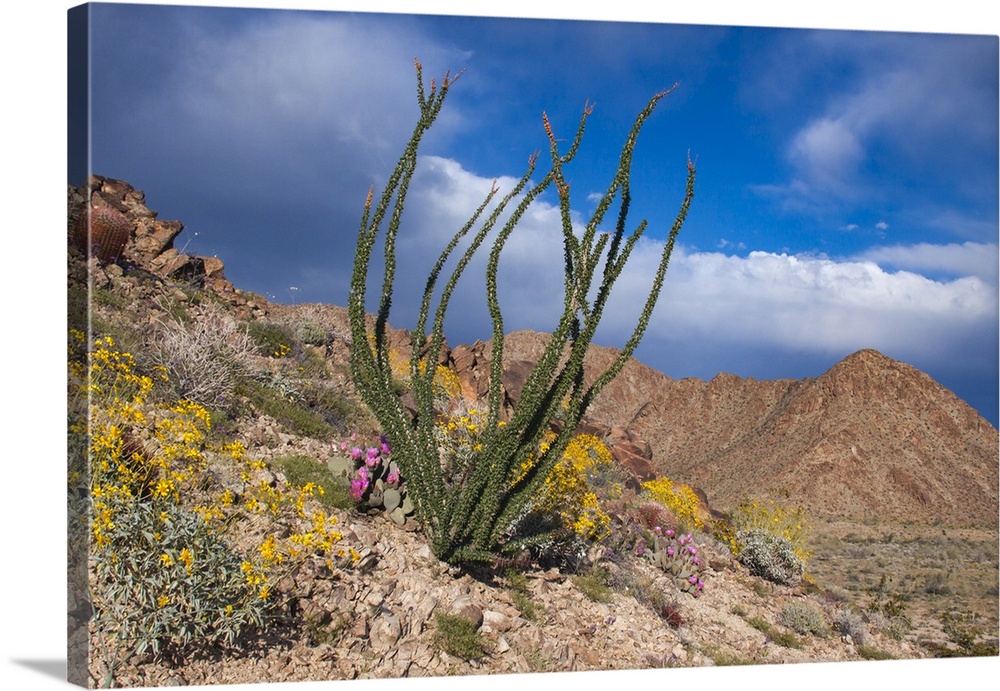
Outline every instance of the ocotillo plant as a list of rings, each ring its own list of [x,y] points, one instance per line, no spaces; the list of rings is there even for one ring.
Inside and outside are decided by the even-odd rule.
[[[358,235],[349,300],[352,380],[389,438],[436,556],[452,564],[487,562],[544,542],[550,537],[544,522],[525,520],[535,506],[546,477],[562,457],[582,416],[601,390],[621,371],[641,340],[662,287],[667,265],[694,193],[695,168],[689,158],[685,196],[667,238],[649,294],[635,328],[616,360],[586,385],[582,363],[615,283],[647,225],[645,221],[626,234],[626,222],[630,202],[629,181],[634,147],[641,128],[668,90],[655,94],[638,115],[622,149],[615,176],[581,235],[575,235],[571,217],[570,189],[562,171],[577,152],[591,108],[587,104],[568,150],[562,154],[546,114],[541,118],[549,141],[551,166],[538,183],[530,186],[538,155],[530,157],[527,170],[512,190],[498,200],[496,186],[443,250],[428,276],[414,331],[410,372],[417,413],[407,412],[394,389],[386,337],[395,273],[395,245],[407,193],[416,166],[419,143],[439,114],[447,93],[459,76],[446,73],[439,86],[432,80],[426,92],[420,62],[416,62],[419,120],[377,203],[369,190]],[[532,202],[552,186],[557,191],[564,244],[564,309],[546,348],[527,380],[517,404],[506,423],[501,423],[501,385],[504,327],[496,284],[501,251]],[[434,366],[441,353],[446,310],[461,274],[495,228],[485,274],[488,313],[493,321],[487,420],[478,457],[458,483],[444,475],[434,432]],[[367,279],[374,247],[384,228],[384,268],[380,302],[373,321],[366,316]],[[471,240],[452,268],[432,313],[433,296],[441,274],[457,246],[471,234]],[[620,205],[614,232],[597,231],[616,197]],[[555,439],[543,446],[543,438],[558,413],[564,422]]]

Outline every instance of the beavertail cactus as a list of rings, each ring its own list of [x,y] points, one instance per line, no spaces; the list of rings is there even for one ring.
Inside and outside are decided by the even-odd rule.
[[[381,436],[370,446],[353,446],[345,441],[340,445],[342,456],[333,456],[327,465],[334,476],[347,478],[351,484],[350,494],[362,510],[381,510],[396,524],[403,525],[414,516],[416,508],[408,493],[397,463],[391,459],[392,450],[385,436]]]
[[[73,236],[74,243],[83,251],[87,251],[89,245],[92,255],[96,257],[103,263],[114,262],[120,257],[131,235],[132,227],[131,222],[122,214],[110,206],[90,207],[89,213],[85,209],[78,217]]]
[[[644,553],[666,573],[673,577],[679,589],[695,597],[699,597],[704,586],[701,576],[705,569],[691,534],[681,535],[669,529],[661,533],[658,529],[654,531],[652,552]]]

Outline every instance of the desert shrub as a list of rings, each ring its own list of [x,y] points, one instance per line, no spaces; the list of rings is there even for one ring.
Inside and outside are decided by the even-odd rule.
[[[889,616],[879,611],[869,612],[865,615],[870,629],[876,630],[888,637],[895,640],[902,640],[911,629],[912,625],[908,617],[899,615],[895,616]]]
[[[316,488],[316,496],[319,502],[329,508],[345,510],[351,508],[355,505],[348,492],[348,483],[341,479],[333,476],[327,466],[308,456],[300,455],[290,455],[274,459],[272,463],[285,472],[289,483],[295,486],[305,486],[311,484]]]
[[[706,657],[710,658],[715,666],[746,666],[762,663],[759,659],[744,657],[730,650],[725,650],[714,644],[707,644],[702,646],[701,651]]]
[[[215,407],[224,405],[233,394],[236,381],[249,373],[249,358],[253,351],[253,344],[246,330],[239,327],[233,319],[219,310],[209,309],[202,317],[188,324],[175,320],[162,322],[148,341],[145,347],[152,365],[165,371],[175,396],[197,402],[202,405]]]
[[[199,515],[171,501],[139,501],[117,494],[98,503],[98,519],[113,515],[113,520],[104,521],[92,560],[95,578],[92,588],[95,609],[102,614],[98,628],[138,654],[150,651],[155,655],[182,650],[190,644],[209,645],[220,643],[233,646],[242,630],[251,626],[260,627],[272,608],[266,593],[245,577],[244,561],[229,543],[211,531]]]
[[[124,308],[127,304],[128,300],[122,295],[103,288],[94,288],[91,292],[92,298],[96,304],[120,310]]]
[[[433,399],[435,408],[452,416],[461,415],[463,410],[468,408],[462,396],[461,383],[456,372],[445,365],[437,364],[432,370]],[[413,375],[411,359],[398,350],[392,348],[388,354],[389,369],[393,378],[393,388],[398,393],[411,390]],[[417,376],[426,375],[428,371],[427,357],[419,359],[415,364]]]
[[[881,612],[889,616],[903,614],[907,607],[906,602],[909,598],[908,594],[893,587],[893,577],[889,574],[883,573],[880,577],[878,584],[869,589],[870,601],[867,608],[869,612]]]
[[[951,574],[945,570],[936,570],[924,576],[924,582],[923,591],[928,594],[935,595],[947,595],[952,593],[952,588],[950,584],[950,578]]]
[[[538,621],[543,608],[540,604],[531,599],[527,578],[524,573],[513,568],[508,568],[503,575],[515,605],[525,618],[530,621]]]
[[[608,573],[606,569],[596,566],[585,573],[574,575],[572,580],[576,587],[590,599],[596,602],[602,602],[606,603],[611,601],[612,590],[608,584]]]
[[[590,486],[589,476],[613,464],[610,452],[598,438],[588,433],[574,436],[567,446],[559,463],[555,465],[545,479],[540,498],[534,506],[533,511],[558,515],[561,525],[587,540],[598,540],[606,537],[609,531],[610,518],[601,508],[597,496]],[[540,454],[544,454],[546,450],[544,443]]]
[[[447,653],[469,661],[481,659],[486,653],[486,645],[484,640],[477,631],[474,623],[463,616],[443,613],[438,613],[435,617],[435,623],[436,629],[434,637],[435,646]]]
[[[329,343],[330,335],[323,326],[316,322],[310,321],[305,321],[297,324],[295,328],[295,335],[298,341],[305,344],[319,347],[325,346]]]
[[[766,529],[751,529],[751,530],[737,532],[736,539],[740,547],[738,558],[753,574],[779,584],[791,584],[801,579],[804,571],[804,565],[795,552],[791,542],[787,538],[773,533]]]
[[[867,613],[870,618],[877,618],[878,622],[876,628],[880,629],[892,638],[901,639],[911,629],[911,623],[906,613],[909,594],[898,590],[892,587],[893,578],[889,575],[882,574],[879,583],[869,591],[871,598],[867,607]]]
[[[850,636],[855,645],[863,645],[867,637],[867,628],[863,617],[852,609],[848,607],[838,609],[833,618],[832,623],[835,629],[845,636]]]
[[[330,426],[335,429],[346,431],[346,427],[360,415],[362,411],[338,389],[311,382],[304,382],[299,388],[301,398],[308,408],[321,417]]]
[[[596,494],[590,486],[590,478],[604,473],[605,469],[614,464],[609,449],[596,437],[589,434],[578,434],[567,445],[562,458],[549,472],[534,502],[527,507],[526,521],[548,522],[569,531],[586,540],[598,540],[608,536],[610,529],[610,518],[603,510]],[[464,481],[482,450],[486,424],[484,411],[475,407],[461,406],[450,416],[440,417],[434,429],[441,455],[445,480],[450,486],[460,485]],[[549,434],[543,440],[537,453],[528,457],[515,474],[511,484],[515,484],[537,464],[538,458],[547,453],[555,435]],[[558,544],[565,543],[565,537],[554,535],[544,543],[551,550]]]
[[[704,523],[699,514],[701,508],[698,496],[690,486],[674,482],[668,478],[662,477],[641,484],[644,494],[651,500],[661,504],[674,516],[680,525],[699,529],[704,527]],[[680,530],[681,528],[674,526],[661,526],[665,529],[671,527]]]
[[[841,587],[834,585],[826,585],[822,590],[822,594],[825,600],[832,603],[847,603],[851,601],[852,597],[849,591]]]
[[[857,653],[863,658],[867,660],[889,660],[896,659],[895,656],[888,652],[874,646],[865,644],[860,644],[856,646]]]
[[[247,332],[256,346],[258,354],[273,357],[284,357],[290,354],[296,341],[294,332],[289,326],[262,320],[255,320],[248,323]]]
[[[996,641],[990,642],[980,640],[988,631],[980,615],[971,610],[950,610],[941,615],[940,620],[943,630],[951,643],[955,645],[957,649],[949,648],[938,652],[938,656],[944,657],[963,656],[971,657],[994,656],[998,655],[998,647]]]
[[[809,523],[802,506],[792,509],[787,508],[772,499],[768,501],[746,500],[740,503],[731,513],[730,522],[732,529],[728,536],[731,549],[738,556],[743,546],[736,537],[736,533],[765,530],[787,541],[804,568],[812,554],[809,544]]]
[[[67,288],[67,325],[71,330],[75,330],[80,333],[86,332],[88,325],[90,302],[89,292],[86,285],[74,284],[70,284]]]
[[[71,420],[70,433],[90,456],[89,473],[71,464],[70,480],[70,534],[82,527],[89,543],[90,601],[94,606],[95,647],[109,671],[108,684],[112,683],[116,664],[138,653],[179,656],[220,643],[237,647],[242,632],[283,610],[285,603],[273,590],[274,584],[309,558],[325,559],[330,568],[352,562],[358,554],[339,545],[342,535],[334,528],[335,520],[320,509],[306,509],[314,498],[315,486],[277,487],[263,462],[253,460],[239,441],[214,445],[207,440],[212,418],[206,409],[189,400],[153,404],[154,385],[166,382],[136,373],[134,357],[116,348],[112,338],[96,340],[85,373],[78,362],[71,365],[70,374],[91,401],[90,410]],[[257,514],[283,519],[288,529],[276,534],[246,534]]]
[[[781,631],[777,629],[768,621],[760,617],[749,617],[746,620],[751,626],[760,631],[777,644],[783,647],[801,649],[803,645],[802,641],[793,633]]]
[[[825,635],[829,630],[822,611],[809,603],[794,600],[785,603],[779,614],[781,624],[803,635]]]
[[[305,403],[305,398],[301,386],[302,382],[291,377],[287,374],[279,370],[264,369],[254,373],[252,377],[253,381],[271,390],[282,398],[295,403]]]
[[[300,435],[324,441],[328,441],[336,435],[337,431],[326,419],[324,415],[312,408],[297,389],[293,389],[296,395],[284,393],[272,384],[263,386],[256,381],[245,382],[240,390],[246,394],[258,412],[272,417],[291,431]]]

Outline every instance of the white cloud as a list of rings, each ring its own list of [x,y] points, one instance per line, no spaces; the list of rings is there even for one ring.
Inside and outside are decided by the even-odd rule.
[[[789,157],[800,171],[810,188],[819,188],[842,195],[848,195],[851,190],[849,183],[851,175],[866,156],[858,134],[844,119],[823,118],[812,122],[794,137],[789,150]]]
[[[996,243],[986,243],[966,242],[961,244],[955,243],[943,245],[924,243],[912,245],[901,245],[873,248],[863,253],[859,258],[900,269],[943,273],[954,276],[976,276],[988,283],[995,284],[998,278],[998,247]]]
[[[235,152],[243,169],[278,167],[315,158],[316,149],[324,150],[324,161],[351,160],[351,168],[374,181],[393,165],[418,113],[414,57],[421,58],[426,83],[465,61],[465,53],[442,47],[424,36],[417,25],[403,17],[392,23],[362,16],[285,13],[273,15],[267,22],[252,22],[226,33],[203,34],[201,27],[190,26],[184,51],[174,63],[174,72],[165,77],[164,87],[144,106],[147,118],[168,132],[182,131],[173,137],[180,145],[192,147],[195,156],[232,159]],[[452,131],[463,117],[460,110],[451,106],[441,113],[439,131]],[[309,171],[294,170],[288,174],[307,175]]]
[[[980,38],[937,35],[872,34],[860,42],[855,34],[840,32],[814,32],[794,36],[782,50],[791,51],[798,41],[809,42],[809,49],[794,52],[817,57],[782,67],[784,96],[806,104],[812,84],[827,83],[812,115],[790,136],[785,154],[793,170],[787,182],[757,187],[761,192],[776,194],[790,207],[820,209],[839,201],[878,198],[889,180],[918,175],[930,180],[938,180],[973,200],[989,192],[991,186],[958,174],[970,159],[980,161],[983,151],[996,150],[996,81],[994,57]],[[771,73],[760,78],[765,85],[773,79]]]
[[[824,353],[870,348],[916,357],[927,352],[949,352],[955,356],[986,329],[995,328],[998,305],[996,280],[991,281],[984,255],[996,256],[996,247],[968,243],[964,246],[891,248],[848,260],[753,251],[746,258],[714,252],[692,252],[678,245],[671,260],[663,292],[645,340],[663,343],[708,341],[737,350],[744,347]],[[563,257],[558,208],[537,201],[512,235],[501,262],[500,298],[508,330],[521,328],[550,329],[561,311]],[[436,254],[482,199],[492,182],[474,175],[447,159],[423,158],[423,171],[414,182],[415,199],[433,200],[409,208],[408,237],[399,244],[408,264],[430,266]],[[622,346],[633,328],[663,249],[662,240],[642,239],[613,293],[600,334],[604,343]],[[453,303],[448,333],[476,330],[488,337],[489,323],[482,284],[485,257],[480,257]],[[950,267],[958,278],[934,281],[916,271]],[[421,292],[426,270],[414,270],[404,294]],[[909,269],[888,272],[880,263]],[[508,190],[512,179],[500,182]]]
[[[650,328],[649,337],[666,343],[701,339],[735,347],[769,348],[787,352],[844,353],[867,347],[916,358],[929,352],[950,351],[955,357],[997,319],[997,288],[974,276],[948,281],[935,281],[909,271],[887,272],[871,261],[841,261],[753,251],[745,259],[716,253],[686,253],[682,251],[673,258],[662,300]],[[609,315],[634,317],[635,307],[643,297],[647,285],[637,277],[648,274],[655,261],[657,246],[646,244],[626,277]]]

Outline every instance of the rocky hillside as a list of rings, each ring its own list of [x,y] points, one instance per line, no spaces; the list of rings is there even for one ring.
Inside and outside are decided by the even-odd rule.
[[[871,350],[862,350],[844,359],[814,379],[761,381],[721,373],[708,382],[692,378],[677,381],[633,360],[607,388],[588,412],[593,420],[645,440],[650,448],[650,471],[702,487],[713,505],[725,507],[738,503],[749,486],[758,491],[787,492],[817,515],[894,520],[915,518],[959,524],[997,526],[998,495],[998,431],[967,404],[921,371]],[[515,371],[538,359],[548,338],[543,334],[524,331],[508,335],[503,356]],[[617,354],[615,350],[592,345],[587,362],[592,372],[607,366]],[[466,347],[455,347],[455,359],[460,362]],[[477,372],[462,377],[476,381]]]

